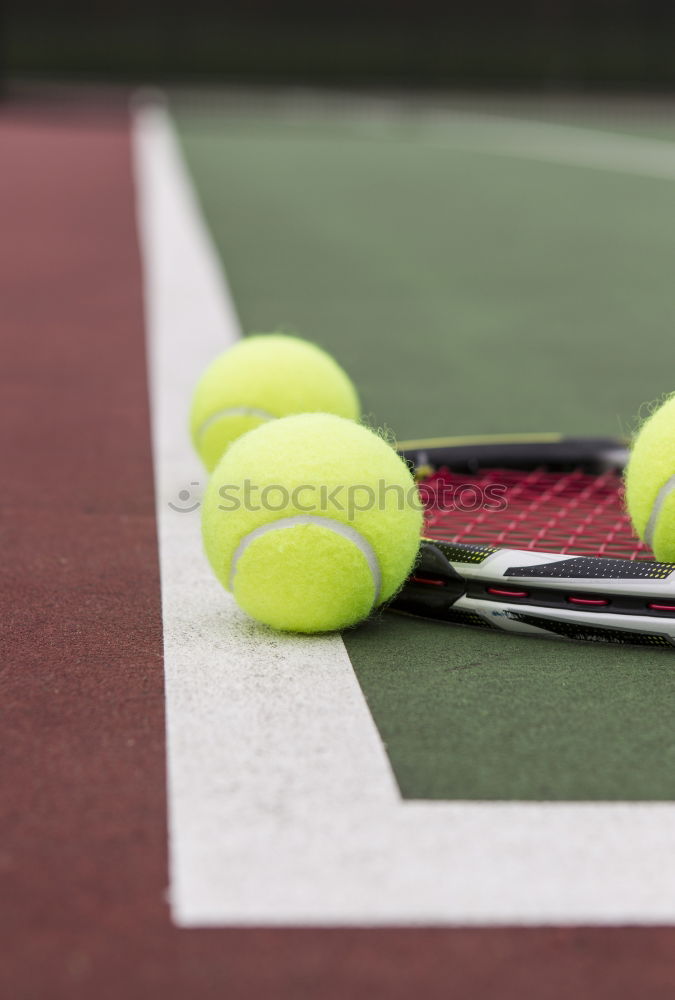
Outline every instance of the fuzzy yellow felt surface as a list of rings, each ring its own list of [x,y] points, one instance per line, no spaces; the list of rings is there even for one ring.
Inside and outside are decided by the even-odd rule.
[[[357,420],[360,413],[358,395],[348,376],[332,357],[316,345],[296,337],[283,334],[262,334],[245,338],[213,361],[201,376],[194,393],[190,416],[190,429],[193,443],[208,470],[212,470],[231,442],[246,432],[271,419],[297,413],[326,412]]]
[[[397,591],[415,562],[423,520],[418,495],[409,469],[392,447],[374,432],[350,420],[326,414],[309,414],[288,417],[268,423],[234,441],[216,467],[206,493],[202,515],[204,546],[216,576],[250,614],[275,627],[307,632],[334,629],[355,623]]]
[[[625,475],[625,493],[626,505],[636,532],[644,540],[650,543],[657,559],[661,561],[675,561],[675,492],[667,493],[667,485],[675,473],[675,396],[671,396],[665,403],[648,418],[642,426],[634,442]],[[647,537],[649,525],[652,529],[651,538]]]

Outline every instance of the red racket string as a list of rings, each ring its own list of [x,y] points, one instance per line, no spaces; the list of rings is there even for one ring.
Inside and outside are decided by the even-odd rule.
[[[620,473],[616,471],[595,475],[579,469],[561,472],[544,467],[532,470],[485,468],[469,473],[440,469],[420,482],[420,489],[426,508],[426,537],[449,541],[570,554],[602,556],[633,559],[654,559],[651,550],[635,536],[623,504],[623,485]]]

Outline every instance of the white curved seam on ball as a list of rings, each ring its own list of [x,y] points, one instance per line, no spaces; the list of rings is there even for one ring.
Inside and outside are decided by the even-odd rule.
[[[210,427],[224,417],[237,416],[249,416],[258,417],[264,420],[272,420],[277,418],[274,415],[262,409],[242,406],[240,407],[233,407],[217,411],[201,424],[197,431],[197,436],[200,440]]]
[[[649,546],[653,549],[653,542],[658,520],[664,504],[671,493],[675,488],[675,475],[672,475],[666,482],[657,493],[645,531],[645,540]]]
[[[269,532],[299,525],[317,525],[332,531],[354,544],[366,559],[371,575],[374,587],[373,608],[378,603],[382,585],[380,565],[373,548],[360,532],[350,526],[326,517],[309,515],[297,515],[290,517],[284,518],[262,525],[250,532],[241,539],[233,555],[228,584],[230,591],[233,591],[238,562],[250,544],[258,538]]]

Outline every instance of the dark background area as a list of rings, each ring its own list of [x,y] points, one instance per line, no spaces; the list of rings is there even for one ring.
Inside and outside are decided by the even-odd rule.
[[[97,0],[55,3],[44,0],[10,0],[3,14],[4,75],[17,78],[61,78],[71,80],[302,83],[337,85],[506,86],[536,89],[670,89],[675,82],[675,4],[670,0],[523,0],[516,2],[485,0],[440,3],[427,0],[281,0],[230,0],[218,3],[208,0],[167,0]]]

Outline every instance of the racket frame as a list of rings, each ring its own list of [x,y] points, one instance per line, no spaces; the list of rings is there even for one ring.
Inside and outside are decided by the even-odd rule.
[[[418,617],[525,635],[668,648],[675,648],[675,565],[646,559],[622,559],[605,556],[578,555],[466,543],[424,537],[414,571],[389,606],[391,610]],[[543,466],[563,472],[578,469],[593,475],[622,471],[629,452],[625,439],[608,437],[571,437],[550,433],[546,434],[440,438],[401,442],[397,448],[420,480],[445,466],[454,473],[476,474],[480,468],[533,469]]]

